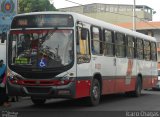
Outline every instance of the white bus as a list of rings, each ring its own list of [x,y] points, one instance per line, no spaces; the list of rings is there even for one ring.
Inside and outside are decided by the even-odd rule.
[[[7,69],[8,80],[7,87],[9,95],[27,96],[31,96],[32,102],[35,104],[44,104],[47,98],[81,98],[86,97],[91,105],[96,105],[99,103],[101,95],[117,93],[123,92],[128,94],[132,94],[135,96],[140,96],[142,89],[151,88],[157,83],[157,62],[156,39],[152,37],[113,25],[108,23],[75,13],[67,12],[38,12],[36,13],[32,13],[22,14],[15,16],[12,22],[7,46],[8,54],[8,71]]]

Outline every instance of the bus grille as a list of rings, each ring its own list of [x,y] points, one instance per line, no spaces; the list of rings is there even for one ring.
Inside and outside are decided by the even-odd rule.
[[[50,88],[46,88],[36,87],[26,87],[26,88],[29,94],[30,93],[35,93],[39,94],[43,93],[44,94],[48,94],[50,92]]]

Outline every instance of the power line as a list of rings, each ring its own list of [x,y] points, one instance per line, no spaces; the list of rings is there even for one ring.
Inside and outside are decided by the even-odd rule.
[[[137,18],[138,20],[143,22],[147,24],[152,27],[157,28],[155,29],[160,29],[160,28],[150,24],[149,22],[143,19],[136,16],[135,15],[136,20]],[[133,17],[133,16],[120,13],[116,12],[107,11],[107,12],[120,15],[124,16]]]
[[[152,27],[157,28],[155,29],[160,29],[160,28],[150,24],[148,21],[146,21],[143,19],[136,16],[134,17],[139,20],[140,21],[141,21],[147,24]],[[107,12],[120,15],[124,16],[133,17],[132,15],[123,14],[118,12],[105,11]]]
[[[135,15],[136,20],[137,18],[138,20],[143,22],[150,26],[155,28],[156,29],[160,29],[160,28],[150,24],[148,21],[146,21],[143,19],[136,16]],[[134,16],[129,15],[116,12],[106,11],[107,12],[120,15],[125,16],[132,17]]]
[[[70,0],[65,0],[65,1],[73,3],[79,5],[84,6],[82,4],[75,2],[74,2]]]
[[[155,28],[156,29],[160,29],[160,28],[150,24],[149,22],[144,20],[145,19],[137,18],[139,20],[149,25],[150,26]]]
[[[152,25],[148,22],[143,19],[140,18],[136,16],[134,16],[135,18],[147,24],[148,25],[157,29],[160,29],[160,28],[157,27]],[[106,11],[104,12],[107,12],[120,15],[124,16],[133,17],[132,15],[123,14],[118,12]],[[82,6],[83,6],[85,5],[75,2],[74,2],[70,0],[64,0],[75,4]]]

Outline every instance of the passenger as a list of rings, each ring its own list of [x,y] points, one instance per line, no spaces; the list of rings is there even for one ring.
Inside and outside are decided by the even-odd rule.
[[[3,62],[3,60],[0,60],[0,104],[4,106],[4,107],[8,107],[11,106],[10,102],[8,100],[9,98],[7,94],[6,93],[6,75],[5,70],[6,72],[6,66]]]

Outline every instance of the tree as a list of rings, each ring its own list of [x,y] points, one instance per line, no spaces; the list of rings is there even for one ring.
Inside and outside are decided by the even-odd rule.
[[[51,3],[50,5],[50,0],[19,0],[19,9],[18,13],[24,13],[31,12],[46,11],[55,11],[56,9]]]

